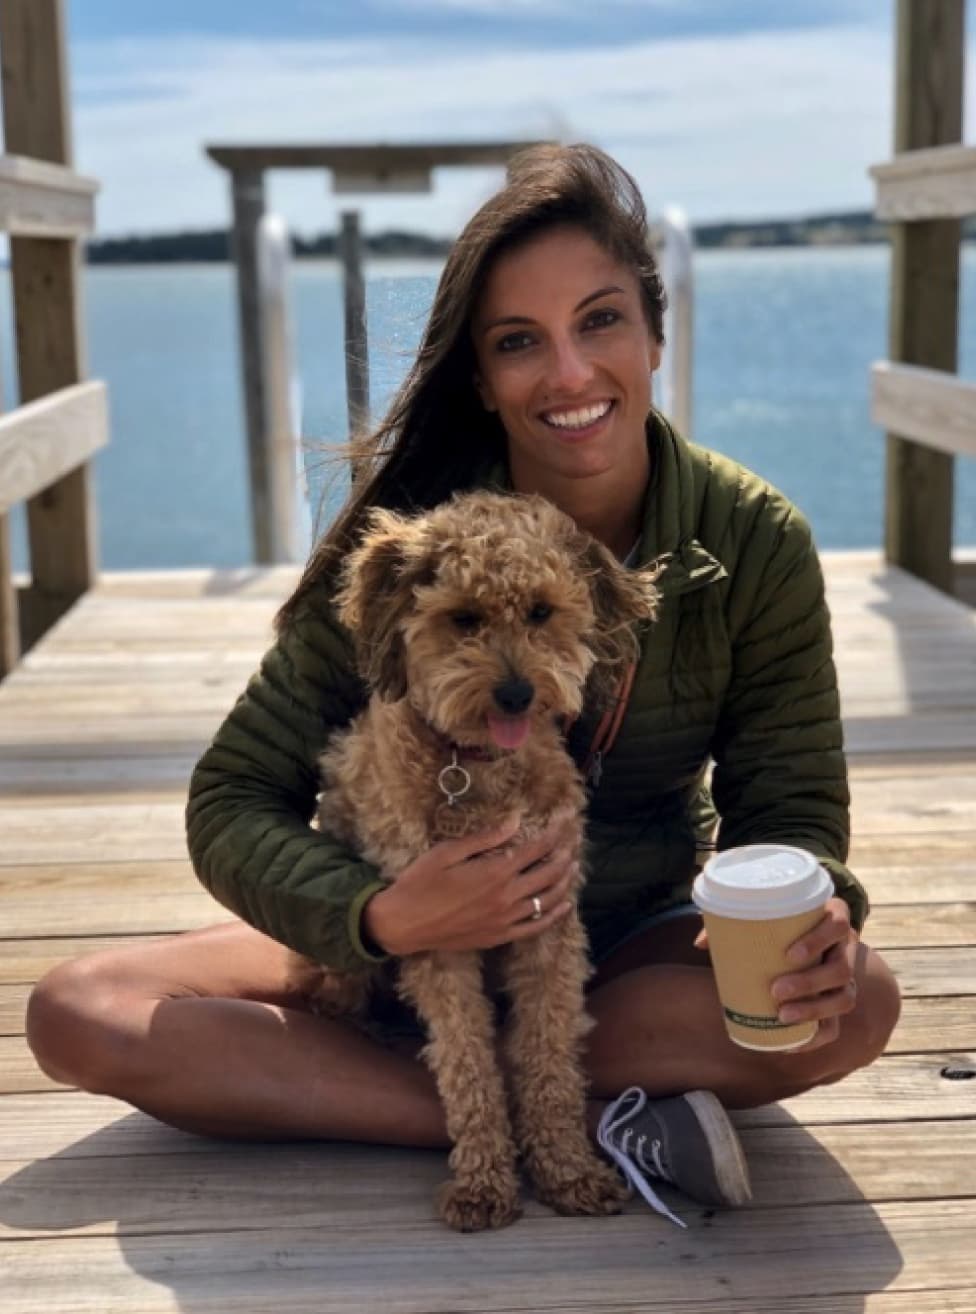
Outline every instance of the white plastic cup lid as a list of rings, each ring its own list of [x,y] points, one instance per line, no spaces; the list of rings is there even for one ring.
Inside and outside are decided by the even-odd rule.
[[[695,880],[692,890],[693,901],[702,911],[725,917],[749,920],[765,920],[801,914],[822,906],[833,893],[833,882],[812,854],[796,847],[776,844],[755,844],[727,850],[711,858]]]

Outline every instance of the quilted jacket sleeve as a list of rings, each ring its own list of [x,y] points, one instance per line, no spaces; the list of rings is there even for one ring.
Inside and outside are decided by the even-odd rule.
[[[365,693],[354,671],[350,640],[324,605],[297,620],[268,653],[192,774],[187,810],[187,834],[191,858],[199,879],[217,900],[259,930],[306,955],[340,970],[355,970],[374,960],[360,938],[359,919],[366,900],[382,886],[376,870],[329,837],[310,828],[318,791],[317,760],[332,729],[346,724],[362,705]]]
[[[773,496],[750,525],[730,594],[729,621],[732,650],[732,673],[714,745],[713,794],[720,817],[719,849],[769,840],[792,844],[814,853],[831,875],[838,893],[848,904],[853,925],[860,930],[869,910],[867,894],[846,865],[849,840],[849,797],[829,616],[824,596],[823,578],[807,522],[787,501]]]

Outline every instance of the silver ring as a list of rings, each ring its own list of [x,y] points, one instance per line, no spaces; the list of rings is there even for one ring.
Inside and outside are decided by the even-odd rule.
[[[533,909],[530,920],[536,921],[542,918],[542,906],[541,901],[538,896],[532,896],[531,902]]]

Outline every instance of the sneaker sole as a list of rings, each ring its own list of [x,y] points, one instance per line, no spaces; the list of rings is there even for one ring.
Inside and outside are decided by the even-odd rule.
[[[742,1148],[725,1108],[711,1091],[700,1090],[685,1093],[684,1097],[694,1113],[706,1137],[712,1156],[718,1187],[726,1204],[736,1207],[747,1203],[753,1198],[748,1167]]]

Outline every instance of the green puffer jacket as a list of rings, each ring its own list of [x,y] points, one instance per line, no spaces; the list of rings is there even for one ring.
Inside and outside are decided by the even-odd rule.
[[[660,618],[642,635],[642,653],[628,710],[589,804],[587,880],[580,905],[597,956],[640,917],[688,898],[698,847],[719,816],[718,848],[771,840],[797,845],[818,856],[860,928],[868,911],[867,895],[845,865],[849,832],[848,793],[832,647],[820,567],[805,519],[782,495],[737,464],[686,442],[656,413],[648,424],[653,466],[638,560],[671,554],[671,563],[659,582],[663,595]],[[361,909],[381,886],[374,868],[310,826],[317,794],[316,760],[332,730],[346,724],[363,707],[366,691],[355,673],[351,640],[331,613],[326,585],[270,651],[193,773],[187,811],[189,850],[199,878],[220,902],[266,934],[336,969],[351,970],[376,960],[361,938]],[[582,761],[598,719],[595,711],[580,717],[570,737],[570,750]],[[709,762],[715,761],[710,793],[704,782]]]

